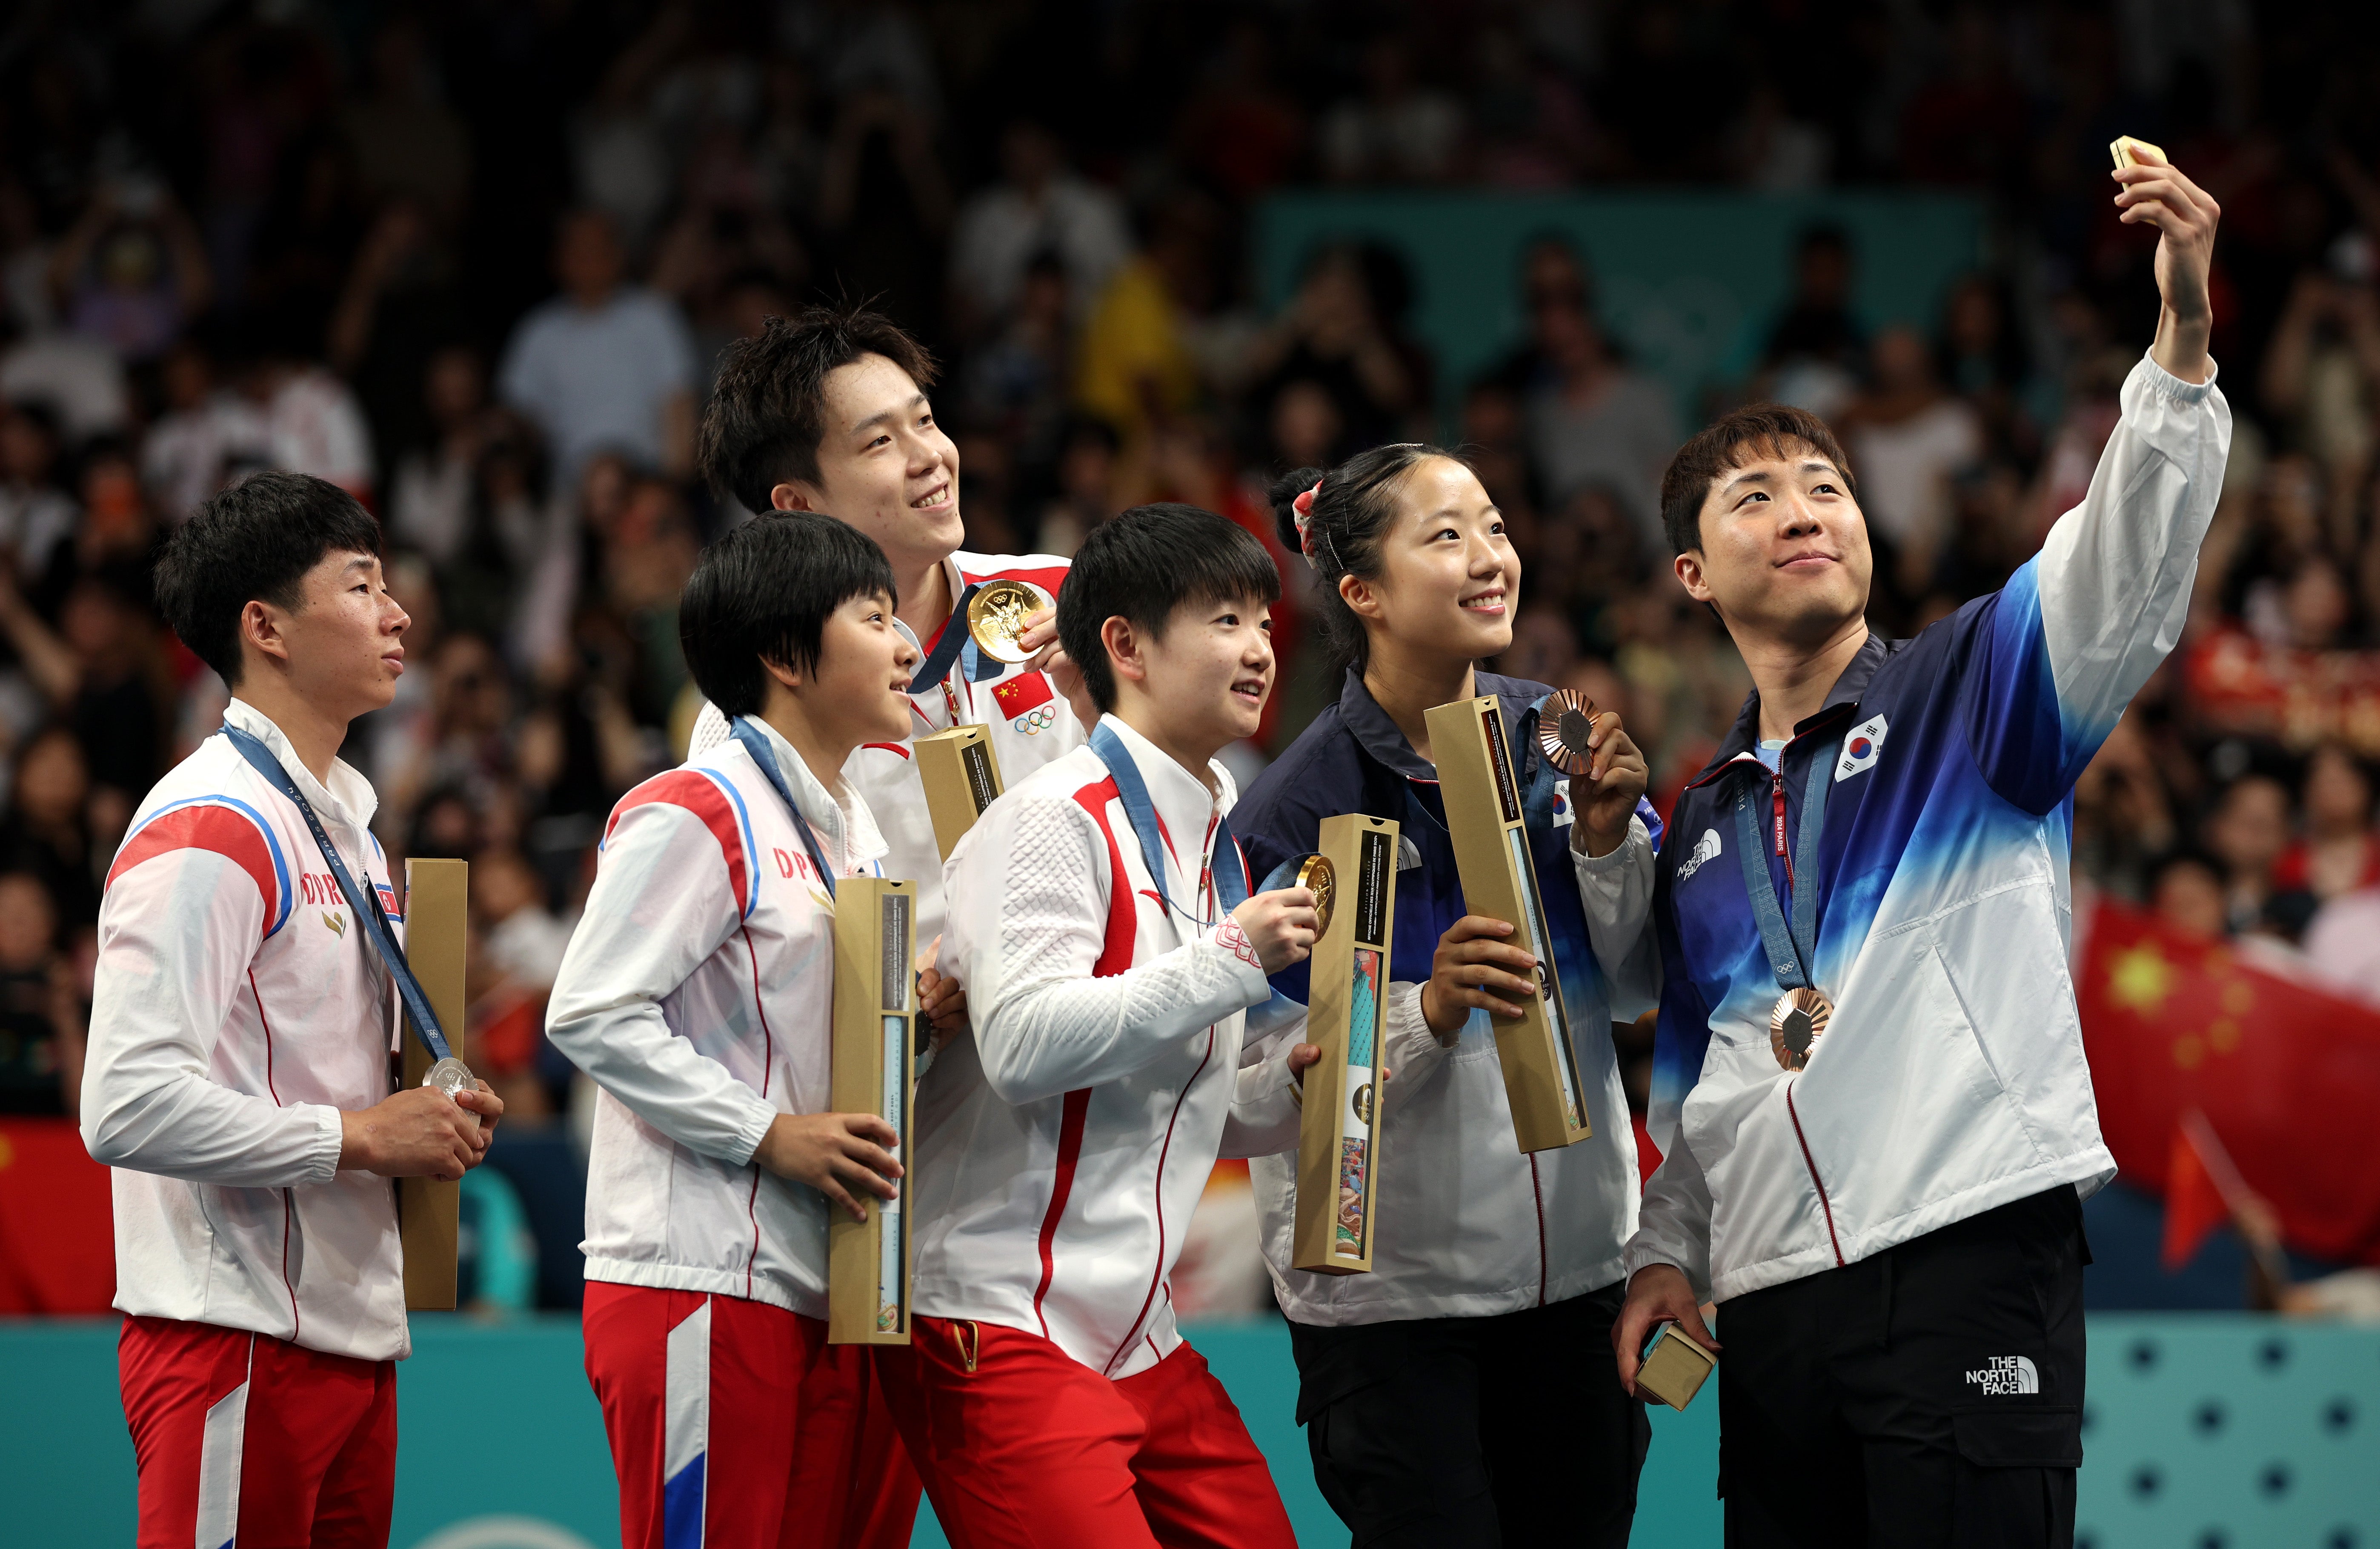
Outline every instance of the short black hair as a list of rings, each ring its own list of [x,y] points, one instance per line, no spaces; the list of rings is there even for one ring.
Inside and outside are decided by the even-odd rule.
[[[240,617],[250,599],[293,611],[301,604],[303,577],[330,553],[383,554],[380,524],[348,492],[323,479],[305,474],[271,471],[257,474],[211,497],[174,533],[154,567],[154,592],[158,607],[180,640],[235,689],[241,680]]]
[[[705,549],[683,591],[678,618],[680,644],[692,678],[704,696],[730,719],[759,712],[766,697],[765,660],[806,673],[817,668],[828,616],[855,597],[878,594],[897,602],[897,591],[889,562],[872,539],[836,518],[815,513],[768,511],[734,528]]]
[[[1688,440],[1673,456],[1663,476],[1659,495],[1664,529],[1674,553],[1700,552],[1704,546],[1699,524],[1702,508],[1715,479],[1754,457],[1789,455],[1791,446],[1803,445],[1831,463],[1842,477],[1846,493],[1856,499],[1856,485],[1848,455],[1825,420],[1804,409],[1785,404],[1763,403],[1733,410]]]
[[[938,373],[933,358],[913,337],[884,315],[865,307],[810,306],[790,319],[771,317],[759,334],[732,343],[721,354],[711,400],[701,423],[698,451],[701,472],[714,492],[757,514],[771,509],[771,490],[779,483],[796,481],[817,485],[820,476],[818,451],[824,434],[823,388],[831,372],[873,353],[905,369],[922,390],[932,387]]]
[[[1095,705],[1103,712],[1114,708],[1116,683],[1100,632],[1108,619],[1118,616],[1155,636],[1162,634],[1179,607],[1245,599],[1272,603],[1281,596],[1281,577],[1269,552],[1254,534],[1209,510],[1172,502],[1135,506],[1091,530],[1075,556],[1058,598],[1057,622],[1061,645],[1081,672]]]

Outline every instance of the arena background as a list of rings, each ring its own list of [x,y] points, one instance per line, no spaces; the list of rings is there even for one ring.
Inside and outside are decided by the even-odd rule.
[[[1670,580],[1648,492],[1677,440],[1718,409],[1771,395],[1825,413],[1849,445],[1880,556],[1875,623],[1901,633],[1998,584],[2080,494],[2155,312],[2148,235],[2114,223],[2105,145],[2119,132],[2156,141],[2221,201],[2215,348],[2238,432],[2184,646],[2140,697],[2075,794],[2076,974],[2104,1121],[2124,1177],[2089,1204],[2093,1361],[2081,1534],[2096,1545],[2380,1544],[2380,862],[2371,761],[2379,756],[2380,40],[2365,7],[2204,0],[1576,0],[1475,4],[761,0],[17,0],[0,18],[0,1468],[10,1543],[125,1542],[134,1480],[114,1377],[106,1182],[72,1131],[100,878],[138,795],[219,719],[222,688],[156,622],[146,571],[156,544],[208,491],[256,466],[299,467],[349,487],[387,523],[415,672],[345,750],[379,785],[388,850],[474,863],[473,1058],[503,1083],[511,1115],[467,1198],[468,1313],[421,1317],[404,1392],[397,1544],[516,1549],[616,1543],[613,1493],[577,1339],[582,1090],[540,1037],[541,1007],[612,800],[676,756],[691,717],[674,600],[701,541],[738,518],[690,481],[688,436],[721,345],[806,300],[873,296],[944,362],[936,405],[961,446],[970,548],[1062,551],[1125,504],[1190,499],[1262,531],[1269,477],[1388,440],[1461,441],[1507,514],[1528,567],[1510,672],[1586,689],[1647,747],[1664,803],[1709,754],[1748,686],[1730,646]],[[1338,1542],[1293,1425],[1287,1342],[1256,1258],[1244,1172],[1212,1181],[1175,1291],[1267,1448],[1305,1540]],[[1716,1545],[1715,1403],[1658,1417],[1637,1543]],[[1284,679],[1252,769],[1335,690],[1297,646],[1300,569],[1288,563]],[[1649,1027],[1614,1030],[1640,1067]]]

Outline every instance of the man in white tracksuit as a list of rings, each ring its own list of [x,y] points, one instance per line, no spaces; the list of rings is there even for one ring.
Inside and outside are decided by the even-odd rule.
[[[396,998],[389,962],[367,943],[375,908],[401,931],[404,907],[369,824],[377,800],[368,781],[334,756],[353,718],[389,704],[403,666],[406,616],[382,581],[378,524],[343,490],[304,475],[265,473],[214,497],[176,532],[158,567],[159,602],[176,633],[230,687],[225,726],[158,782],[138,807],[106,878],[81,1109],[86,1145],[112,1171],[123,1403],[137,1453],[141,1549],[230,1543],[384,1546],[391,1523],[396,1444],[395,1363],[410,1352],[394,1176],[457,1177],[483,1157],[502,1104],[486,1091],[392,1090]]]
[[[1705,1338],[1697,1301],[1720,1302],[1721,1481],[1730,1544],[2071,1544],[2084,1378],[2080,1200],[2116,1170],[2099,1133],[2067,957],[2071,786],[2130,700],[2178,640],[2228,453],[2230,418],[2206,353],[2215,201],[2148,151],[2116,175],[2123,221],[2156,226],[2162,311],[2154,345],[2122,388],[2122,411],[2086,497],[2008,584],[1907,641],[1884,641],[1864,625],[1870,556],[1846,458],[1822,421],[1778,405],[1739,410],[1687,442],[1664,478],[1664,514],[1685,588],[1718,610],[1743,654],[1756,687],[1718,758],[1681,795],[1658,869],[1654,917],[1665,969],[1651,1128],[1666,1156],[1646,1188],[1615,1347],[1627,1383],[1651,1325],[1667,1319]]]

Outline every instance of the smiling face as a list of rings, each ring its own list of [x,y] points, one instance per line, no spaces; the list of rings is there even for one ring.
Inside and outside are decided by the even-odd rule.
[[[1269,604],[1255,598],[1211,602],[1186,602],[1175,608],[1161,633],[1140,631],[1121,616],[1109,619],[1101,632],[1114,667],[1118,691],[1118,713],[1168,749],[1199,764],[1232,742],[1255,736],[1276,673]]]
[[[781,509],[809,509],[837,517],[875,539],[901,576],[938,563],[960,545],[964,532],[958,503],[959,455],[936,420],[927,394],[905,370],[882,355],[868,354],[829,373],[823,387],[818,484],[795,481],[776,485],[771,501]]]
[[[391,704],[406,664],[402,635],[411,620],[387,590],[379,558],[369,553],[333,550],[303,575],[298,608],[288,611],[262,600],[249,601],[241,618],[242,683],[252,673],[269,670],[255,659],[265,656],[301,698],[331,717],[347,720]]]
[[[1863,615],[1868,600],[1873,563],[1864,519],[1836,464],[1803,443],[1745,447],[1743,461],[1715,475],[1698,514],[1700,547],[1676,556],[1675,573],[1695,600],[1713,603],[1736,636],[1811,647],[1825,643]]]
[[[1500,653],[1511,644],[1521,575],[1521,563],[1506,534],[1503,517],[1470,468],[1449,458],[1434,457],[1415,465],[1398,491],[1398,512],[1381,536],[1378,576],[1343,575],[1340,593],[1363,623],[1375,656],[1386,652],[1408,660],[1468,662]]]
[[[823,621],[817,663],[792,689],[795,699],[821,743],[847,748],[872,742],[900,742],[907,733],[912,707],[906,691],[918,661],[918,651],[894,626],[892,599],[880,593],[865,593],[846,599]]]

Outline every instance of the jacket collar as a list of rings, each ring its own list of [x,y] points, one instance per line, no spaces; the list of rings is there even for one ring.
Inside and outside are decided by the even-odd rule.
[[[269,750],[319,814],[360,829],[368,827],[377,809],[377,795],[367,779],[342,760],[334,758],[327,781],[317,781],[297,755],[295,749],[277,723],[256,708],[235,696],[226,703],[225,721],[257,737]]]
[[[1216,777],[1219,790],[1213,794],[1189,771],[1118,717],[1107,715],[1100,721],[1114,732],[1131,756],[1149,799],[1173,846],[1177,870],[1185,884],[1195,884],[1207,855],[1197,848],[1206,841],[1212,819],[1231,810],[1236,799],[1235,785],[1220,762],[1209,760],[1209,769]],[[1152,867],[1161,863],[1158,857],[1144,857]]]
[[[1878,668],[1907,642],[1888,639],[1872,631],[1835,682],[1818,710],[1794,726],[1795,740],[1846,719],[1855,709]],[[1684,787],[1689,790],[1715,781],[1728,767],[1745,760],[1759,764],[1757,751],[1760,703],[1756,688],[1745,700],[1731,729],[1710,762]]]
[[[867,805],[846,776],[839,779],[832,792],[813,775],[792,744],[758,715],[747,718],[765,738],[801,816],[820,833],[822,843],[850,867],[879,859],[890,851]]]
[[[1348,668],[1338,707],[1342,721],[1359,746],[1376,761],[1403,777],[1435,782],[1439,777],[1434,765],[1421,758],[1394,721],[1370,695],[1357,670]],[[1497,695],[1509,737],[1519,717],[1548,691],[1543,685],[1485,672],[1474,672],[1477,693]]]

